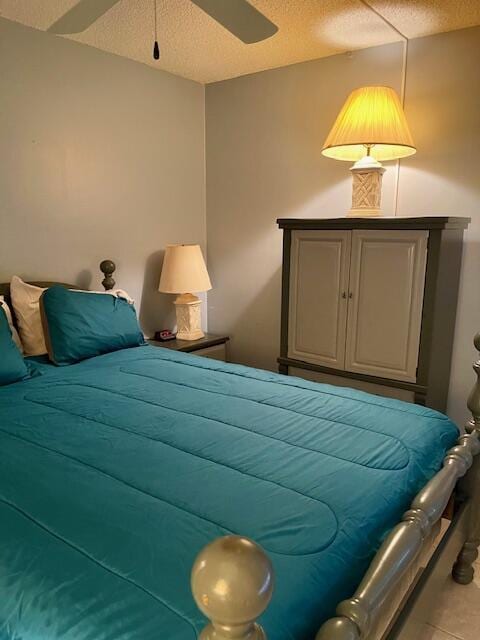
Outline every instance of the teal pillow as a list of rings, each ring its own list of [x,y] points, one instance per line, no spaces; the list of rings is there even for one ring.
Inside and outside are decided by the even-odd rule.
[[[107,294],[100,294],[71,290],[58,286],[52,286],[42,294],[40,301],[42,321],[48,353],[51,361],[58,365],[69,365],[85,359],[121,349],[143,345],[145,341],[139,326],[134,306],[123,299]]]
[[[13,340],[9,324],[6,315],[0,307],[0,386],[6,385],[29,378],[30,374],[22,355]]]

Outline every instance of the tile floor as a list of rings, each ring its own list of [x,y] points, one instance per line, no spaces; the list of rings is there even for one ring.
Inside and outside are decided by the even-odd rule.
[[[430,623],[420,640],[480,640],[480,558],[475,565],[475,579],[470,585],[458,585],[449,577],[445,580],[445,585],[436,607],[430,618]]]

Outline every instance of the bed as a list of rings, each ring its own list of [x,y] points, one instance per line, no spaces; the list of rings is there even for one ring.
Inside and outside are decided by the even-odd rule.
[[[382,563],[367,585],[396,587],[437,533],[434,529],[458,477],[466,473],[479,444],[475,433],[463,437],[444,467],[449,474],[438,473],[447,452],[457,442],[459,431],[445,416],[424,407],[162,349],[144,346],[103,355],[58,369],[44,358],[31,359],[37,375],[26,381],[0,388],[0,640],[44,640],[97,638],[194,640],[207,622],[190,594],[189,577],[197,554],[206,553],[194,573],[194,594],[204,613],[223,614],[202,635],[207,638],[261,637],[261,627],[233,613],[248,601],[248,612],[268,603],[273,579],[265,556],[267,575],[260,592],[247,579],[242,599],[229,581],[239,580],[240,570],[220,581],[226,588],[219,611],[200,593],[202,568],[226,571],[228,555],[239,558],[237,545],[253,539],[255,567],[249,567],[249,556],[244,556],[243,571],[255,572],[267,552],[277,577],[271,604],[259,619],[268,636],[274,640],[311,639],[323,624],[319,638],[380,638],[386,628],[392,639],[399,630],[390,624],[373,636],[378,611],[368,622],[368,635],[351,635],[367,623],[359,618],[359,601],[341,609],[341,616],[329,623],[339,602],[351,597],[382,544],[392,550],[389,533],[402,518],[415,496],[427,486],[427,500],[416,506],[408,520],[410,537],[396,536],[389,576]],[[471,490],[465,487],[446,541],[458,551],[468,541],[458,571],[467,576],[475,537],[468,509]],[[375,598],[368,592],[372,608],[389,600],[385,592]],[[431,523],[420,514],[436,499]],[[421,546],[410,534],[422,526]],[[407,585],[423,585],[411,576]],[[211,540],[220,540],[212,554]],[[404,544],[401,559],[394,554]]]

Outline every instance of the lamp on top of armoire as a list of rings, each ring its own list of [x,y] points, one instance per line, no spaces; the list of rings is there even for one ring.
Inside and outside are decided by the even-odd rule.
[[[210,290],[212,287],[200,246],[192,244],[183,244],[179,245],[167,245],[159,285],[159,292],[178,294],[175,301],[177,322],[177,338],[184,340],[197,340],[204,336],[201,326],[201,300],[192,292],[204,292]]]
[[[333,159],[356,162],[351,168],[353,176],[352,207],[348,216],[381,216],[381,193],[382,177],[385,170],[381,165],[381,161],[400,159],[414,154],[416,150],[399,97],[392,88],[384,86],[368,86],[353,91],[347,99],[334,124],[324,144],[322,154]]]

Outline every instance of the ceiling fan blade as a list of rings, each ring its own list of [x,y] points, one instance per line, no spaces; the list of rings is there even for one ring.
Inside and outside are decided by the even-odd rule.
[[[278,31],[278,27],[267,18],[246,0],[190,0],[196,5],[243,42],[247,44],[256,43],[272,36]]]
[[[121,0],[81,0],[49,27],[48,31],[57,34],[71,34],[83,32],[85,30],[112,7]]]

